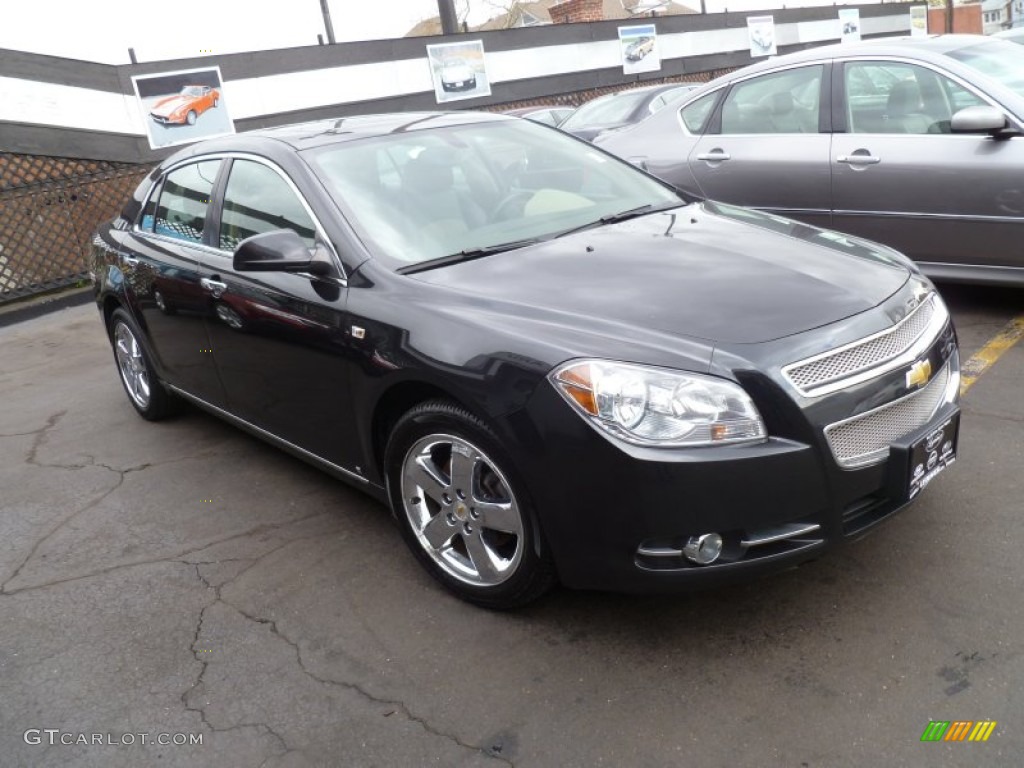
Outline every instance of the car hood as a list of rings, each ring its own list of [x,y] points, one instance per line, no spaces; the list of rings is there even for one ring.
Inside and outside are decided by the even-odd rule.
[[[165,115],[169,115],[175,111],[191,103],[191,99],[178,95],[164,98],[156,102],[150,112]]]
[[[715,344],[737,344],[765,342],[820,327],[874,308],[901,288],[911,274],[906,259],[890,249],[778,217],[708,202],[695,204],[617,224],[588,230],[509,252],[417,273],[414,277],[490,303],[496,312],[537,317],[549,314],[554,322],[586,328],[590,317],[598,327],[608,321],[646,331],[651,330]]]

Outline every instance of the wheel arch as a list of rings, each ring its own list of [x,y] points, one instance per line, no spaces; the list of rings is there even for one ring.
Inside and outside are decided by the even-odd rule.
[[[372,465],[380,478],[384,479],[386,472],[384,461],[387,442],[393,427],[404,413],[423,402],[439,399],[450,401],[475,414],[480,418],[483,418],[461,398],[456,396],[445,388],[434,383],[421,380],[405,380],[395,383],[381,394],[374,407],[370,427],[370,446]]]

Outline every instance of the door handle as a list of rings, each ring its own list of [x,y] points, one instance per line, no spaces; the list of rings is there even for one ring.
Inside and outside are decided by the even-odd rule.
[[[848,155],[840,155],[835,159],[839,163],[860,166],[877,164],[881,161],[880,157],[865,153],[855,153]]]
[[[219,298],[225,292],[228,287],[226,283],[216,280],[208,278],[201,278],[200,283],[201,286],[212,294],[214,298]]]
[[[718,162],[730,160],[731,156],[722,150],[716,148],[710,152],[698,154],[696,159],[711,162]]]

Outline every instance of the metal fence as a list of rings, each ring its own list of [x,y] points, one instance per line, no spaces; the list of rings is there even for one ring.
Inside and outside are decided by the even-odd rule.
[[[148,166],[0,152],[0,304],[31,295],[74,284],[86,277],[89,247],[93,233],[100,222],[114,216],[148,170]]]

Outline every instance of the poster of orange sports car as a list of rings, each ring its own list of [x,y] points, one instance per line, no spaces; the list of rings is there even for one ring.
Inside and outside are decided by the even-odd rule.
[[[228,115],[219,68],[207,68],[132,77],[151,148],[156,149],[226,134],[234,133],[233,123]]]

